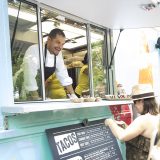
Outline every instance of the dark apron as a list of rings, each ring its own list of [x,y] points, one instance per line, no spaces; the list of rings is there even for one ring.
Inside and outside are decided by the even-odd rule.
[[[47,67],[45,66],[47,51],[47,44],[45,44],[45,58],[44,67],[44,71],[45,81],[55,72],[56,68],[56,57],[55,55],[54,62],[54,67]]]

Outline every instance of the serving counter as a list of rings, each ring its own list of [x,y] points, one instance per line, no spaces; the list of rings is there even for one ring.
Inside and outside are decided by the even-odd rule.
[[[0,131],[0,148],[1,160],[50,160],[54,159],[49,145],[45,131],[46,129],[50,129],[54,128],[82,123],[83,120],[86,119],[90,122],[97,120],[104,119],[110,117],[114,117],[109,107],[116,106],[127,105],[133,102],[129,100],[125,101],[103,101],[98,102],[73,103],[69,101],[59,102],[53,102],[21,104],[16,104],[13,106],[7,106],[2,107],[2,112],[4,116],[5,122],[4,126],[5,130]],[[124,143],[118,141],[118,144],[124,160],[125,158],[125,147]]]

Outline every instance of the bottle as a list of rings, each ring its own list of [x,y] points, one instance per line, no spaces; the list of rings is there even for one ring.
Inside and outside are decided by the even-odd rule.
[[[122,84],[117,84],[117,95],[125,95],[126,94]]]

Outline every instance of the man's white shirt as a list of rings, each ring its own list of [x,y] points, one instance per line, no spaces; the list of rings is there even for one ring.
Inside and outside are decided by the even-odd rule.
[[[34,91],[38,89],[36,78],[38,70],[40,69],[40,61],[39,52],[39,48],[38,44],[37,44],[30,46],[27,50],[24,57],[23,62],[24,80],[24,85],[26,90],[29,91]],[[62,56],[62,52],[60,52],[56,57],[56,68],[55,72],[57,77],[61,83],[63,85],[61,86],[66,86],[72,84],[72,79],[69,77],[67,69],[64,63],[63,57]],[[45,60],[45,66],[48,67],[54,67],[54,62],[55,56],[52,54],[47,50],[46,58],[44,58]]]

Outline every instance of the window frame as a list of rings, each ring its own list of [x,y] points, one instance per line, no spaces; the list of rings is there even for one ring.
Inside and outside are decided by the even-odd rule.
[[[37,13],[36,12],[37,17],[37,21],[38,31],[37,29],[38,35],[40,60],[40,68],[42,83],[42,100],[38,101],[27,101],[15,102],[14,100],[14,104],[21,104],[32,103],[36,103],[51,102],[51,101],[53,102],[58,101],[58,99],[48,100],[46,99],[45,90],[44,70],[43,55],[42,35],[42,31],[41,16],[40,11],[45,9],[49,11],[54,12],[67,18],[75,21],[80,23],[84,23],[86,26],[87,47],[87,50],[89,54],[89,65],[90,83],[90,95],[93,96],[94,96],[93,87],[93,77],[92,64],[91,50],[91,41],[90,32],[91,28],[95,26],[101,30],[105,31],[105,37],[109,37],[108,36],[108,28],[105,27],[91,22],[78,17],[73,15],[57,9],[53,7],[45,5],[46,4],[39,3],[35,1],[27,0],[18,0],[23,2],[25,2],[24,3],[36,5],[36,9]],[[104,58],[108,57],[107,46],[109,44],[105,44]],[[107,66],[107,62],[105,58],[105,62]],[[106,41],[107,38],[105,38]],[[105,75],[107,76],[107,74]],[[107,77],[106,78],[107,81]],[[107,70],[106,71],[107,73]]]

